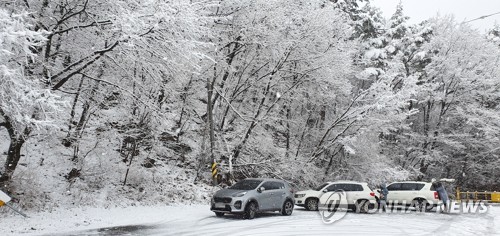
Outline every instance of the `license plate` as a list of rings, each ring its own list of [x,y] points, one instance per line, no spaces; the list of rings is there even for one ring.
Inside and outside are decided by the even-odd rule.
[[[225,204],[223,203],[216,203],[215,206],[217,208],[225,208]]]

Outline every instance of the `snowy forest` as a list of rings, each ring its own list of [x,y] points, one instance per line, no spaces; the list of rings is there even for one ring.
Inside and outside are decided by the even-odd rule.
[[[248,177],[269,177],[287,180],[298,189],[313,187],[324,181],[353,180],[368,182],[371,186],[397,180],[429,180],[433,178],[454,178],[456,187],[466,190],[500,190],[500,26],[482,32],[449,16],[438,16],[417,24],[410,24],[400,3],[390,19],[385,19],[379,9],[370,5],[369,0],[147,0],[143,1],[65,0],[11,0],[0,2],[0,189],[15,197],[24,209],[41,209],[64,205],[96,205],[100,206],[207,201],[212,186],[211,165],[215,159],[220,173],[228,175],[234,181]]]

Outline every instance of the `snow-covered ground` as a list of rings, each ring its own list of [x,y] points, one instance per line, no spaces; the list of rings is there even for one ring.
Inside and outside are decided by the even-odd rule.
[[[500,206],[490,206],[487,213],[481,214],[458,214],[424,213],[386,213],[364,214],[349,213],[342,219],[332,224],[324,224],[318,212],[306,211],[299,207],[294,210],[292,216],[284,216],[270,213],[264,214],[253,220],[244,220],[239,217],[230,215],[219,218],[212,213],[207,205],[178,205],[172,206],[138,207],[103,209],[96,208],[59,210],[49,212],[31,213],[29,218],[24,218],[19,215],[12,215],[6,218],[2,218],[0,224],[0,235],[318,235],[335,233],[337,235],[444,235],[500,235]]]

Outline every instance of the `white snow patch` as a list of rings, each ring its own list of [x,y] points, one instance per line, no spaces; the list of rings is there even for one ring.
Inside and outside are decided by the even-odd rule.
[[[426,55],[426,52],[424,51],[420,51],[422,52],[417,52],[419,53],[415,54],[415,59],[420,60],[424,59]]]
[[[379,59],[385,59],[386,57],[386,55],[383,49],[372,48],[372,49],[367,50],[365,53],[365,58],[372,59],[372,60]]]
[[[0,235],[97,235],[104,230],[98,228],[118,227],[108,229],[110,234],[115,230],[128,228],[123,226],[129,226],[135,230],[128,235],[320,235],[329,234],[333,231],[339,235],[425,235],[429,234],[438,235],[494,235],[500,232],[500,206],[490,207],[486,214],[445,214],[432,212],[426,213],[388,213],[358,214],[350,212],[341,220],[332,224],[324,224],[318,212],[305,211],[302,207],[297,207],[291,216],[282,216],[278,213],[265,213],[252,220],[244,220],[237,216],[229,215],[222,217],[216,217],[209,209],[209,205],[190,205],[160,206],[103,209],[99,208],[88,208],[60,209],[50,212],[28,213],[31,217],[27,218],[17,215],[2,218],[0,226]],[[128,233],[119,231],[122,234]]]

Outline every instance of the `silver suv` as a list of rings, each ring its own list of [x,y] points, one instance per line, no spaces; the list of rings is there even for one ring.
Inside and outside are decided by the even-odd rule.
[[[238,182],[230,187],[217,191],[211,199],[211,209],[218,217],[222,216],[226,213],[243,214],[244,218],[253,219],[258,212],[271,211],[280,211],[282,215],[291,215],[294,207],[293,189],[284,181],[275,179],[249,178]]]

